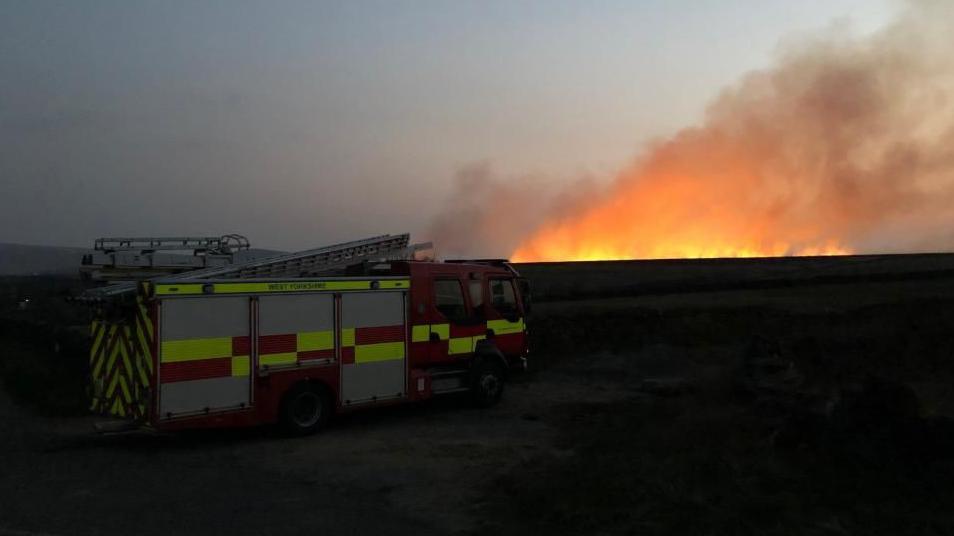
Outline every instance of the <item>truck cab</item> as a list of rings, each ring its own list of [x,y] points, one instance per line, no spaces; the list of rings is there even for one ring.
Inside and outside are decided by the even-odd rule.
[[[425,367],[466,364],[474,355],[483,352],[492,352],[505,359],[504,365],[508,370],[512,367],[525,368],[527,349],[525,305],[516,273],[501,266],[458,263],[410,263],[412,283],[410,318],[412,325],[412,354],[418,366]]]

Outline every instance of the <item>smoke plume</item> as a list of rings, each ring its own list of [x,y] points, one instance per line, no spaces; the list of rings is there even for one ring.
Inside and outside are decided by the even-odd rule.
[[[447,259],[457,256],[494,257],[506,256],[525,239],[527,230],[535,228],[540,222],[563,209],[575,208],[584,198],[596,199],[596,183],[590,178],[581,178],[574,181],[572,187],[554,188],[553,182],[541,176],[527,175],[516,177],[506,177],[496,174],[488,162],[477,162],[462,167],[455,175],[453,195],[446,205],[446,209],[433,219],[425,235],[437,246],[437,254]]]
[[[924,1],[910,4],[898,20],[876,33],[859,39],[845,36],[836,28],[780,52],[773,68],[748,74],[736,85],[723,91],[708,107],[704,122],[648,147],[602,189],[570,187],[551,194],[541,179],[494,179],[485,166],[462,171],[449,211],[437,218],[431,233],[441,248],[509,254],[520,261],[639,258],[787,255],[951,249],[954,241],[954,137],[954,54],[950,54],[954,24],[954,2]]]

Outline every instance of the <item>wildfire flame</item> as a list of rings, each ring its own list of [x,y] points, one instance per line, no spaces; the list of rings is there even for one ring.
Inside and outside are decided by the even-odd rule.
[[[593,205],[581,207],[571,216],[547,222],[513,252],[511,258],[517,262],[564,260],[613,260],[647,258],[761,257],[795,255],[841,255],[852,253],[833,233],[844,227],[834,225],[836,219],[823,202],[814,201],[815,207],[808,211],[792,211],[790,206],[824,196],[824,182],[797,176],[800,192],[773,191],[781,184],[765,174],[765,158],[748,155],[737,142],[704,130],[687,132],[653,151],[648,162],[634,166],[620,175],[609,192]]]

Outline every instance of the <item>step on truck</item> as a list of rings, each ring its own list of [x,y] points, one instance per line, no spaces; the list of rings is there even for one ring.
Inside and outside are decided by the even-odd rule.
[[[155,280],[138,283],[137,292],[99,307],[91,327],[90,388],[93,411],[157,430],[279,424],[292,434],[316,432],[336,412],[424,400],[445,393],[466,392],[482,407],[498,402],[510,371],[526,368],[528,349],[526,317],[530,307],[528,285],[508,263],[499,261],[425,262],[403,261],[364,266],[359,274],[342,277],[263,279]]]

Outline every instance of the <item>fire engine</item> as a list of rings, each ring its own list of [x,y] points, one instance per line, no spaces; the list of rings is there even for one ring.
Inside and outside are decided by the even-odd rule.
[[[505,260],[449,261],[392,260],[378,251],[367,255],[351,254],[334,262],[347,267],[343,276],[301,276],[302,258],[314,257],[314,252],[271,259],[256,265],[276,274],[276,266],[296,265],[299,277],[255,277],[263,271],[249,264],[208,270],[203,274],[164,276],[113,289],[111,300],[101,302],[91,328],[90,380],[93,411],[157,430],[254,425],[277,423],[292,434],[309,434],[321,428],[333,413],[424,400],[440,394],[465,392],[480,406],[492,406],[501,398],[509,372],[526,367],[528,350],[526,318],[530,306],[528,284]],[[252,277],[235,277],[243,270]]]

